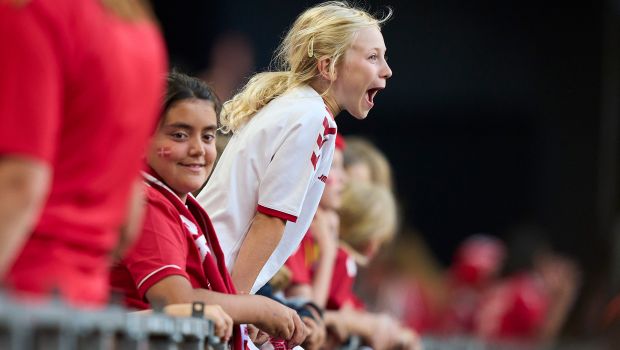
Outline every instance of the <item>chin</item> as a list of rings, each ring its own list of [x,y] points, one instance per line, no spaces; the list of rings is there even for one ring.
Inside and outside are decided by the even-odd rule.
[[[350,113],[354,118],[358,120],[362,120],[366,118],[368,115],[369,111],[360,111],[362,112]]]

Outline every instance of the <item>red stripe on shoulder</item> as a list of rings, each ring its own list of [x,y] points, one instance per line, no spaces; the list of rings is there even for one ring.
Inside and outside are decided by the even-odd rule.
[[[263,214],[274,217],[277,217],[281,219],[295,223],[297,221],[297,217],[280,211],[265,207],[261,205],[257,205],[257,211]]]

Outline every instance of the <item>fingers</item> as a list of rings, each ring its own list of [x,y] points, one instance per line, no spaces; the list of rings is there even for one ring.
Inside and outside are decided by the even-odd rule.
[[[222,309],[220,305],[205,305],[203,312],[204,317],[212,321],[214,325],[214,331],[216,336],[227,341],[231,338],[233,330],[233,319]],[[168,315],[178,317],[190,317],[192,312],[192,304],[173,304],[165,307],[164,312]]]
[[[270,338],[269,334],[259,329],[255,340],[254,343],[259,347],[268,341],[269,341]]]
[[[326,334],[325,327],[323,323],[319,323],[313,319],[309,317],[302,317],[302,320],[306,326],[306,329],[308,334],[301,346],[305,349],[312,350],[316,350],[321,348],[325,342],[325,338]]]
[[[223,316],[225,323],[226,330],[224,338],[224,340],[229,341],[232,336],[234,324],[232,317],[229,315],[222,309]]]
[[[301,344],[305,339],[307,335],[307,331],[305,326],[303,322],[297,314],[293,311],[292,317],[294,324],[293,335],[289,338],[283,338],[288,340],[289,349]]]
[[[232,336],[233,324],[232,318],[227,314],[224,311],[219,305],[207,305],[204,309],[204,313],[205,317],[213,321],[216,336],[227,341]]]
[[[253,325],[252,324],[248,324],[247,326],[248,334],[249,339],[253,342],[256,343],[256,339],[258,335],[259,331],[259,329]]]

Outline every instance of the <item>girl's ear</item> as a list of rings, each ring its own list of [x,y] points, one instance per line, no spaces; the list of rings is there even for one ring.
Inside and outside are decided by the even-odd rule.
[[[331,82],[333,82],[336,78],[336,74],[335,67],[333,71],[332,72],[331,62],[331,58],[327,57],[326,57],[319,59],[317,62],[317,66],[320,76],[325,79]]]

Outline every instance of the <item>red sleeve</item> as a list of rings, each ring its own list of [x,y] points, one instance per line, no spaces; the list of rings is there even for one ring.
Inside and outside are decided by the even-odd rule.
[[[263,214],[270,216],[279,218],[286,221],[290,221],[294,223],[297,221],[297,216],[296,216],[289,214],[273,209],[260,205],[257,206],[257,211]]]
[[[60,60],[58,50],[53,39],[53,20],[40,14],[35,2],[21,7],[0,3],[0,41],[4,49],[0,57],[1,72],[0,77],[0,155],[13,154],[31,157],[50,163],[56,150],[56,141],[62,116],[61,110],[62,90],[63,85]]]
[[[149,189],[147,193],[148,201],[142,233],[137,241],[123,261],[134,281],[140,297],[144,298],[148,289],[165,277],[172,275],[181,275],[189,280],[189,276],[186,272],[186,264],[188,252],[188,244],[185,232],[176,209],[167,203],[166,198],[158,199]]]

